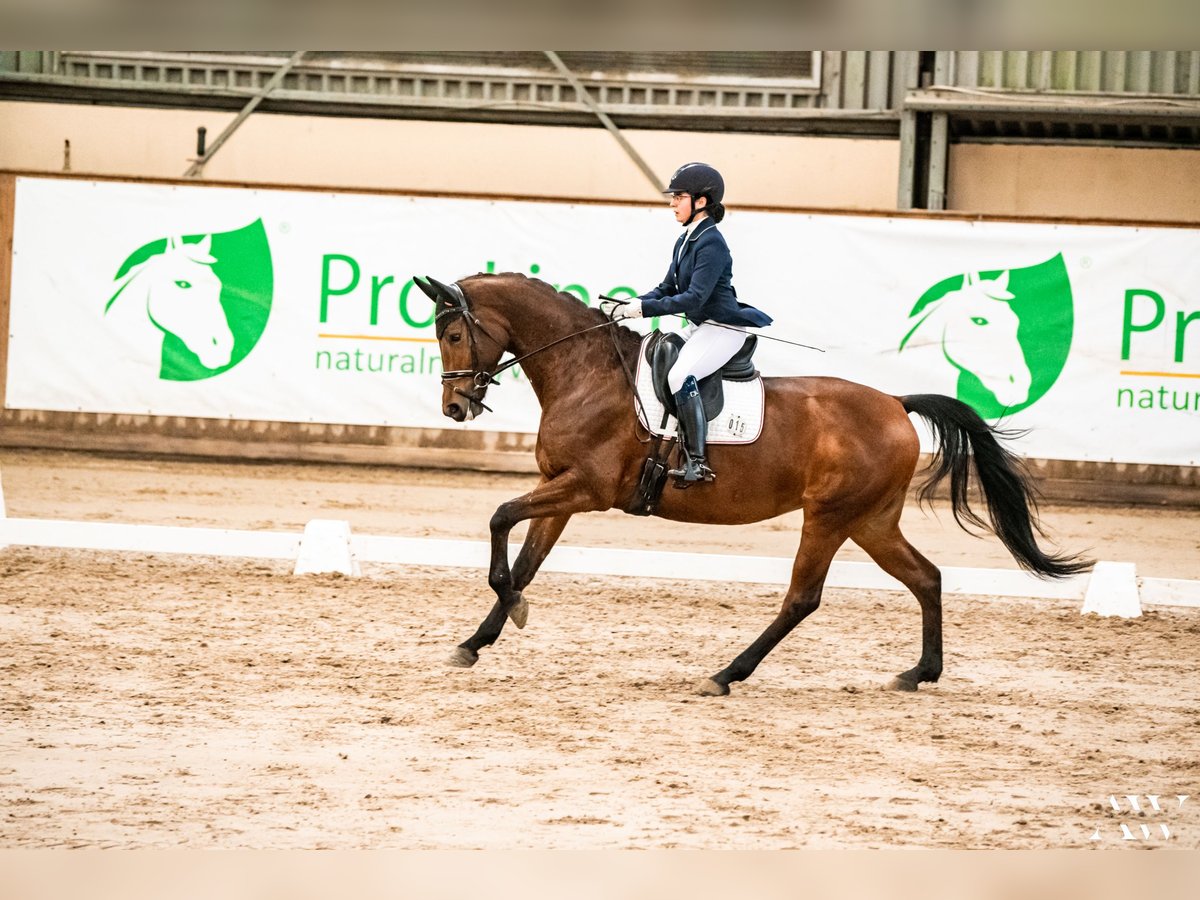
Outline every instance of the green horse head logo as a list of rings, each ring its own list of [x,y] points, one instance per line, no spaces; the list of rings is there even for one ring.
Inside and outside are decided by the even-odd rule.
[[[261,219],[244,228],[226,233],[169,237],[146,244],[130,255],[115,274],[116,290],[105,306],[106,315],[116,302],[136,303],[163,336],[159,377],[164,380],[189,381],[210,378],[239,364],[254,347],[265,329],[272,302],[273,278],[271,255]]]
[[[944,362],[958,371],[957,397],[975,408],[983,417],[995,419],[1031,406],[1049,390],[1064,369],[1073,334],[1073,298],[1066,268],[1061,253],[1043,263],[1025,268],[972,272],[947,278],[930,287],[915,304],[908,317],[915,320],[899,345],[899,351],[933,343],[939,344]]]

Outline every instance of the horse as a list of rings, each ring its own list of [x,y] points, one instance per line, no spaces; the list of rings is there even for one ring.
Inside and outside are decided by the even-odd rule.
[[[907,542],[898,525],[919,457],[919,438],[908,414],[919,414],[933,429],[939,447],[919,496],[927,501],[936,485],[948,477],[953,515],[962,528],[983,527],[998,536],[1020,566],[1044,578],[1064,578],[1087,570],[1093,563],[1073,555],[1042,551],[1033,532],[1040,534],[1034,487],[1020,460],[997,439],[1003,436],[960,400],[940,395],[891,396],[851,381],[825,377],[766,377],[765,420],[760,439],[751,445],[710,447],[716,481],[664,492],[654,514],[671,521],[737,525],[804,509],[801,538],[781,610],[763,633],[724,668],[696,685],[701,696],[728,695],[731,683],[744,681],[775,646],[818,606],[832,558],[845,541],[852,540],[917,597],[922,616],[922,650],[917,664],[888,681],[886,688],[909,691],[939,679],[943,669],[941,571]],[[523,594],[573,515],[589,511],[636,510],[647,437],[636,415],[629,363],[639,351],[641,335],[547,284],[516,273],[473,275],[450,286],[431,278],[414,280],[435,304],[435,330],[443,360],[442,413],[456,422],[478,417],[498,369],[519,361],[540,403],[542,411],[535,451],[541,481],[530,492],[501,504],[491,517],[488,583],[498,598],[476,632],[453,651],[448,663],[469,668],[499,637],[507,618],[523,629],[529,609]],[[968,481],[972,460],[988,508],[988,523],[969,504]],[[507,545],[514,525],[531,520],[520,554],[510,568]],[[508,351],[515,358],[497,367]]]
[[[105,314],[123,293],[142,290],[142,305],[151,324],[160,331],[177,336],[207,369],[216,369],[227,365],[232,357],[234,338],[220,299],[222,283],[211,267],[218,261],[211,254],[211,234],[196,243],[186,243],[176,237],[169,237],[165,249],[131,268],[123,277],[116,291],[106,305]]]
[[[965,273],[962,288],[949,292],[913,314],[922,316],[910,329],[901,342],[899,351],[923,345],[908,342],[919,329],[932,334],[931,344],[939,347],[946,361],[957,370],[975,374],[1001,405],[1011,407],[1024,403],[1028,398],[1032,377],[1017,333],[1020,322],[1009,302],[1015,297],[1008,289],[1009,272],[1005,271],[995,279],[984,279],[976,273]]]

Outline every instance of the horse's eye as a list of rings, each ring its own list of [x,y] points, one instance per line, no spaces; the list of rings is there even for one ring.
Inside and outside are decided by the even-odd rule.
[[[185,289],[190,289],[192,286],[190,282],[181,279],[175,281],[175,285],[180,288]]]
[[[451,333],[448,337],[450,343],[459,343],[462,339],[462,335],[458,333]]]
[[[975,325],[980,326],[985,326],[988,324],[988,320],[983,317],[975,316],[970,319]]]

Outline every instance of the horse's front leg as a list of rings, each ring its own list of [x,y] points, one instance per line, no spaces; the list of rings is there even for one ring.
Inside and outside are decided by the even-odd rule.
[[[471,666],[478,660],[478,650],[494,643],[498,638],[508,616],[519,628],[524,626],[528,609],[521,592],[530,582],[562,532],[573,513],[597,507],[572,474],[568,473],[544,483],[528,494],[502,504],[491,518],[491,561],[489,571],[489,584],[498,596],[496,602],[473,636],[458,646],[449,660],[452,665]],[[527,519],[533,519],[514,569],[510,569],[508,558],[509,535],[516,524]]]
[[[528,604],[523,595],[523,590],[530,584],[546,557],[552,549],[570,519],[570,513],[559,516],[547,517],[532,520],[521,550],[513,567],[511,576],[512,588],[516,601],[507,611],[507,616],[519,630],[524,628],[528,618]]]
[[[478,648],[494,643],[502,630],[506,616],[520,629],[524,628],[528,615],[528,604],[522,593],[532,579],[561,534],[570,518],[570,513],[564,515],[533,519],[522,547],[511,573],[509,590],[504,594],[497,588],[498,598],[488,616],[471,639],[456,648],[450,659],[451,665],[472,666],[478,659]]]

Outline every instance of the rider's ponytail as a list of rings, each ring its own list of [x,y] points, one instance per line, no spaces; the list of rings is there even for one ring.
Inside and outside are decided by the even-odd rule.
[[[725,213],[725,208],[721,202],[711,202],[704,208],[709,216],[713,219],[714,223],[720,223],[724,217]]]

